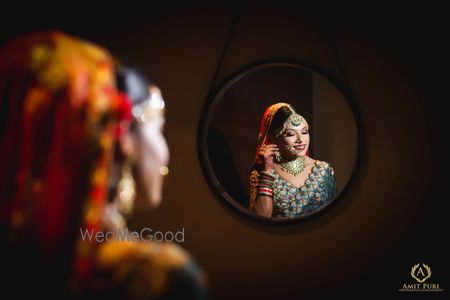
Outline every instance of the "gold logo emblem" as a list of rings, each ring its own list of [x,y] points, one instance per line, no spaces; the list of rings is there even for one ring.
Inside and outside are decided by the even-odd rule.
[[[414,265],[411,270],[411,277],[415,279],[417,282],[422,283],[424,282],[431,277],[431,268],[427,265],[423,263],[421,265],[419,264]]]
[[[432,272],[431,273],[431,268],[427,265],[423,263],[418,263],[413,265],[410,272],[410,276],[417,282],[405,282],[399,290],[401,292],[442,292],[443,290],[438,283],[427,281],[429,282],[425,283],[431,276]]]

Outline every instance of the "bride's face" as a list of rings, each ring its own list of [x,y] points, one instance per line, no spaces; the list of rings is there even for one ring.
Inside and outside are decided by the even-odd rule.
[[[140,124],[139,132],[140,136],[139,148],[139,162],[141,173],[141,179],[146,197],[149,202],[150,206],[154,207],[159,206],[162,199],[163,182],[164,176],[168,173],[169,153],[168,146],[163,133],[165,119],[161,114],[153,118],[149,121]]]
[[[167,143],[163,133],[165,123],[165,119],[163,114],[164,106],[164,101],[159,90],[156,86],[152,86],[149,98],[144,102],[137,106],[133,107],[133,114],[137,123],[137,132],[128,132],[122,140],[122,149],[125,154],[130,157],[134,157],[133,162],[137,168],[139,178],[136,178],[138,185],[138,194],[142,194],[136,199],[143,199],[135,204],[153,207],[157,207],[161,203],[162,197],[164,178],[168,173],[169,151]]]
[[[299,124],[301,125],[295,126],[290,123],[279,137],[280,144],[279,146],[283,156],[288,157],[294,157],[305,156],[309,146],[310,140],[309,130],[308,125],[303,122]]]

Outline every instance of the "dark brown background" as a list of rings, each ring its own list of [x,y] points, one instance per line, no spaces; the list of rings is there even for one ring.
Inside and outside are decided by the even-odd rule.
[[[248,220],[221,203],[208,186],[201,170],[197,152],[197,131],[200,118],[230,25],[230,6],[210,7],[155,6],[150,8],[121,4],[108,13],[102,7],[93,12],[91,6],[73,7],[69,4],[57,11],[42,6],[1,10],[10,17],[1,20],[1,42],[21,33],[37,29],[58,28],[104,45],[128,63],[139,65],[161,88],[168,107],[166,133],[171,153],[169,185],[165,192],[163,205],[156,212],[142,211],[133,217],[130,224],[136,228],[147,226],[157,230],[178,230],[185,227],[185,247],[209,274],[213,299],[319,299],[335,296],[364,298],[428,296],[432,299],[443,298],[444,294],[423,295],[403,294],[397,291],[404,282],[412,282],[409,274],[412,264],[424,262],[431,266],[433,273],[431,280],[448,291],[448,269],[444,268],[446,250],[443,244],[448,237],[445,205],[448,199],[446,150],[443,143],[448,137],[444,128],[444,102],[448,101],[445,63],[448,55],[443,46],[447,33],[442,9],[422,7],[373,7],[348,9],[343,7],[315,8],[251,4],[244,6],[242,23],[232,40],[219,76],[219,81],[248,63],[276,56],[298,58],[323,67],[336,77],[349,82],[360,110],[363,123],[365,149],[359,174],[353,184],[336,204],[319,217],[295,225],[273,227]],[[331,35],[342,62],[344,74],[325,40]],[[71,17],[63,14],[64,10],[71,10]]]

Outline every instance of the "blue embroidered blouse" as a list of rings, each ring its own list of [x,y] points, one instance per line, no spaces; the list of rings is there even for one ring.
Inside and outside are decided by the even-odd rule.
[[[276,172],[274,173],[275,179],[273,189],[273,207],[272,218],[295,218],[305,214],[313,212],[321,208],[333,199],[336,194],[336,184],[334,175],[334,171],[330,164],[326,162],[317,160],[304,184],[299,188],[284,179]],[[259,179],[259,170],[252,170],[250,177],[250,208],[254,207],[254,202],[256,198],[256,192]]]

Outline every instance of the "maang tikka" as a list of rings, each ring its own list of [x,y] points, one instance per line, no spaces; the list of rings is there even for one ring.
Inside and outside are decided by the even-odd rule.
[[[283,125],[279,131],[276,135],[277,138],[285,131],[287,126],[290,124],[295,127],[299,126],[302,123],[306,124],[306,120],[300,115],[293,111],[293,113],[287,118],[283,124]]]

